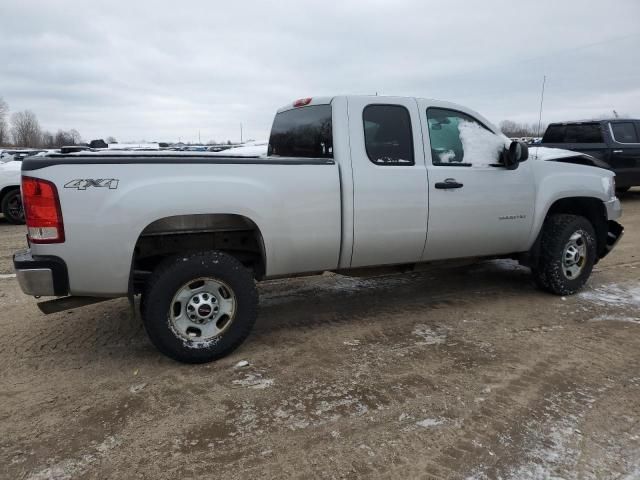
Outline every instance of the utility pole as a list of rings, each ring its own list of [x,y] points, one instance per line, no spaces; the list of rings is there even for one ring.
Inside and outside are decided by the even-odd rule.
[[[243,143],[243,126],[241,122],[240,125],[240,143]]]
[[[201,144],[201,140],[200,129],[198,132],[198,143]]]
[[[542,88],[540,105],[539,114],[539,121],[538,126],[537,137],[540,137],[541,124],[542,114],[543,107],[544,95],[546,80],[546,74],[543,78]]]

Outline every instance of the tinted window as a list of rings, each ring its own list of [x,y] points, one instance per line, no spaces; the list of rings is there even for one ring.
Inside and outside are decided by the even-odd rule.
[[[622,123],[612,123],[611,126],[613,134],[615,141],[622,143],[638,143],[638,138],[637,133],[634,126],[632,122],[624,122]]]
[[[429,131],[429,138],[431,146],[432,164],[437,165],[459,164],[463,165],[480,164],[489,164],[497,162],[499,153],[504,149],[504,140],[497,136],[481,123],[469,115],[452,110],[436,108],[429,108],[426,113]]]
[[[565,143],[603,143],[603,138],[600,124],[596,123],[590,124],[570,124],[566,126]]]
[[[363,123],[366,151],[369,158],[373,163],[380,165],[414,165],[414,157],[412,133],[410,115],[405,107],[397,105],[368,105],[363,112]]]
[[[268,150],[268,155],[273,156],[319,158],[333,158],[331,105],[317,105],[289,110],[277,114],[272,127]]]
[[[545,132],[541,143],[564,143],[565,134],[566,128],[564,125],[550,125]]]

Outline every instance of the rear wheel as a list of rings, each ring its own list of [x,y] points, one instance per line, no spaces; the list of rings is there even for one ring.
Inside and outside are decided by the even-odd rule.
[[[185,255],[168,259],[157,268],[150,279],[142,303],[142,316],[145,328],[153,344],[163,353],[176,360],[187,363],[203,363],[223,357],[235,349],[246,339],[256,319],[258,295],[252,275],[239,261],[229,255],[215,251]]]
[[[551,215],[546,221],[543,228],[540,260],[533,270],[534,278],[538,286],[545,290],[558,295],[568,295],[576,293],[587,281],[595,263],[597,253],[595,235],[593,227],[587,219],[581,216],[565,214]]]
[[[16,224],[24,224],[25,222],[24,213],[20,191],[21,190],[16,188],[5,195],[3,199],[2,198],[1,210],[5,218],[9,223]]]

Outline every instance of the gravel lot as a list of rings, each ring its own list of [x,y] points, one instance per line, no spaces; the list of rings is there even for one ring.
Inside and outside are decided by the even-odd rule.
[[[146,338],[139,317],[132,318],[127,300],[116,300],[46,317],[38,312],[33,298],[23,296],[12,273],[10,253],[24,246],[25,228],[0,223],[0,477],[10,479],[81,478],[511,478],[640,479],[640,189],[623,197],[625,236],[617,249],[597,267],[585,292],[565,299],[544,294],[533,287],[527,270],[509,261],[487,261],[472,266],[434,269],[410,275],[360,279],[331,275],[262,284],[261,312],[253,335],[231,357],[203,366],[182,366],[158,354]]]

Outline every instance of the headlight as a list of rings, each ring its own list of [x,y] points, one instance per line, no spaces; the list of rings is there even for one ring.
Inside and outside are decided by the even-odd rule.
[[[611,177],[606,177],[602,179],[603,187],[604,187],[605,195],[610,199],[614,198],[616,193],[615,179],[615,175]]]

